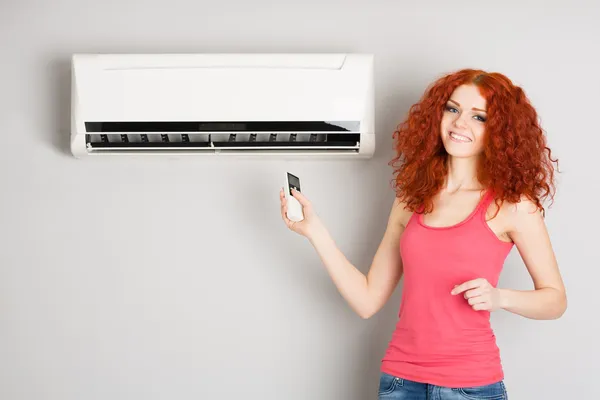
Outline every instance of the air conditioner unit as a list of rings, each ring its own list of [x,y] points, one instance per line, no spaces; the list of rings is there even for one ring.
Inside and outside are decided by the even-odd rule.
[[[77,54],[72,56],[72,112],[71,149],[74,156],[151,154],[156,155],[284,155],[370,158],[375,150],[373,56],[365,54]]]

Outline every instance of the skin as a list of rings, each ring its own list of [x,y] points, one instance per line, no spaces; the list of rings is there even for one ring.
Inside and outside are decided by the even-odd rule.
[[[462,296],[475,312],[482,310],[491,311],[503,309],[530,319],[556,319],[564,314],[567,304],[565,288],[542,214],[529,199],[523,197],[519,203],[505,202],[494,219],[487,222],[500,241],[514,242],[534,284],[534,290],[516,290],[493,287],[487,280],[480,278],[464,282],[457,282],[449,296]],[[315,249],[340,293],[356,313],[363,318],[369,318],[380,310],[391,296],[403,274],[403,269],[399,246],[400,240],[411,214],[397,198],[389,214],[386,229],[367,274],[364,274],[351,264],[339,249],[315,211],[311,202],[301,193],[294,191],[293,195],[302,205],[305,218],[302,222],[293,222],[286,218],[287,208],[283,188],[280,192],[281,213],[282,218],[289,229],[307,238]],[[448,154],[448,174],[443,189],[434,197],[434,211],[424,217],[423,223],[432,226],[449,226],[464,220],[479,202],[482,186],[476,178],[477,159],[482,154],[486,115],[486,102],[474,85],[463,85],[455,90],[445,108],[440,128],[441,139]],[[457,142],[451,139],[450,131],[463,136],[467,141]],[[496,213],[496,206],[493,202],[487,211],[489,218]]]

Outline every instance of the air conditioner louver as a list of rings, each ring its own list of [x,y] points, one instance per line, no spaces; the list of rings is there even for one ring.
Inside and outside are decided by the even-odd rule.
[[[337,151],[357,152],[360,145],[360,123],[355,121],[341,122],[252,122],[172,122],[168,123],[138,122],[86,122],[86,147],[89,152],[104,153],[129,151],[166,152],[219,152],[225,150],[256,150],[273,152],[291,150],[297,151],[306,149],[324,151],[331,149]]]

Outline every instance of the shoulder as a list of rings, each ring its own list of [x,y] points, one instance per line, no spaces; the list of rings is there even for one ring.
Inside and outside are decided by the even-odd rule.
[[[397,224],[401,225],[402,227],[406,227],[411,216],[414,213],[406,208],[406,203],[402,201],[397,197],[394,200],[390,214],[390,220]]]
[[[502,205],[499,213],[505,221],[508,234],[521,232],[530,228],[533,226],[543,224],[543,216],[541,211],[536,204],[536,203],[526,196],[521,196],[518,202],[509,202],[505,201]]]

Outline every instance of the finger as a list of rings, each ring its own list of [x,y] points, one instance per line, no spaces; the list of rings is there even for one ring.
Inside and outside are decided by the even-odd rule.
[[[468,281],[456,286],[451,292],[452,296],[463,292],[467,290],[473,289],[480,286],[482,284],[481,283],[480,279],[474,279],[476,280],[472,280]]]
[[[293,229],[292,228],[296,222],[294,221],[289,220],[289,219],[287,216],[287,208],[286,206],[282,206],[281,208],[281,212],[282,218],[286,225],[289,229]]]
[[[480,296],[484,293],[484,288],[480,286],[474,289],[467,290],[464,294],[465,299],[468,299],[473,297]]]
[[[290,221],[289,220],[287,217],[287,208],[285,204],[282,204],[280,208],[282,218],[286,224],[289,224]]]
[[[297,199],[300,204],[304,207],[309,207],[311,204],[309,200],[300,192],[295,189],[292,189],[292,193],[293,197]]]
[[[287,223],[286,211],[284,206],[282,205],[280,208],[281,215],[283,220]]]
[[[280,202],[282,207],[287,207],[287,199],[284,194],[283,189],[280,195]]]
[[[468,299],[468,304],[473,306],[474,305],[486,303],[487,301],[485,296],[476,296],[478,297],[473,297]]]

